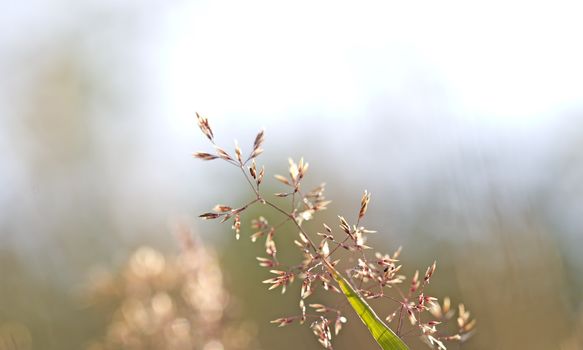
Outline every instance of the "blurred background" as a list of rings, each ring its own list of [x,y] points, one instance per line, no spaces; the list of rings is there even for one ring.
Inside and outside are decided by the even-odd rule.
[[[195,216],[219,203],[237,205],[251,196],[238,175],[223,163],[193,161],[191,152],[211,150],[196,125],[195,110],[209,118],[219,143],[229,148],[235,138],[248,150],[258,129],[266,127],[266,151],[261,160],[270,174],[286,172],[287,156],[309,160],[308,185],[327,181],[328,197],[334,201],[321,219],[334,224],[336,214],[355,217],[364,188],[373,193],[366,226],[379,230],[372,240],[377,249],[390,253],[402,244],[406,272],[423,269],[436,258],[439,265],[430,290],[434,296],[450,295],[454,302],[464,301],[478,321],[478,332],[463,349],[583,349],[583,61],[581,5],[564,1],[412,2],[273,1],[121,0],[30,0],[4,3],[0,19],[0,349],[103,349],[102,340],[112,335],[111,326],[138,305],[117,311],[114,303],[97,302],[94,291],[106,289],[118,298],[144,289],[130,287],[138,277],[150,276],[146,266],[160,272],[165,265],[174,281],[181,270],[181,242],[173,227],[178,222],[190,227],[218,260],[210,260],[213,290],[220,290],[219,313],[243,339],[238,345],[252,349],[319,349],[308,327],[276,328],[267,321],[296,311],[298,283],[291,294],[270,293],[259,282],[267,277],[254,258],[264,250],[247,239],[249,217],[245,217],[243,240],[235,241],[228,225],[198,221]],[[334,344],[337,349],[375,348],[363,326],[353,316]],[[236,349],[212,329],[191,347],[206,350]],[[169,311],[168,292],[157,295],[154,311]],[[182,318],[172,328],[176,334],[184,331]],[[274,192],[281,190],[270,177],[266,186]]]

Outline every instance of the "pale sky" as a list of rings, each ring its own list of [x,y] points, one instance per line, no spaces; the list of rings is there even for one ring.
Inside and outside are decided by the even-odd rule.
[[[543,160],[557,155],[561,140],[578,129],[569,126],[583,109],[583,83],[582,6],[578,2],[556,1],[441,1],[437,2],[385,1],[208,1],[35,0],[9,3],[0,14],[0,93],[0,136],[10,134],[19,89],[30,82],[27,77],[43,59],[35,49],[50,48],[72,38],[86,61],[107,72],[117,94],[132,107],[117,116],[105,110],[94,118],[105,140],[132,136],[130,144],[141,152],[119,188],[127,193],[129,209],[133,200],[147,188],[158,196],[184,195],[184,185],[194,168],[183,159],[203,147],[193,118],[196,110],[209,117],[226,140],[253,136],[261,126],[267,127],[270,147],[294,147],[291,141],[299,130],[333,128],[338,133],[327,135],[328,153],[334,157],[345,156],[338,151],[356,133],[372,145],[387,146],[379,133],[389,130],[393,149],[369,152],[370,162],[385,154],[396,167],[389,170],[395,184],[417,178],[415,186],[436,170],[459,165],[450,160],[458,151],[473,149],[499,159],[500,170],[513,187],[517,173],[535,177],[545,175]],[[0,180],[21,183],[23,167],[10,142],[0,140],[0,152],[5,160]],[[102,142],[117,165],[118,142]],[[12,198],[2,193],[18,191],[15,186],[4,186],[0,198]],[[29,50],[33,54],[30,63],[21,60]],[[504,173],[508,165],[520,165],[514,172]]]
[[[421,102],[425,91],[415,91],[416,84],[436,86],[452,114],[465,118],[492,121],[506,125],[536,123],[583,105],[583,47],[580,43],[583,26],[580,16],[583,5],[559,1],[487,1],[483,2],[451,1],[427,2],[377,1],[346,2],[340,1],[297,1],[292,3],[273,1],[218,1],[194,2],[177,7],[168,17],[164,49],[160,55],[167,88],[164,92],[165,102],[177,117],[178,129],[190,122],[188,113],[194,106],[208,114],[234,117],[251,115],[260,118],[288,118],[301,115],[310,110],[329,118],[365,118],[375,96],[392,95],[411,106]]]

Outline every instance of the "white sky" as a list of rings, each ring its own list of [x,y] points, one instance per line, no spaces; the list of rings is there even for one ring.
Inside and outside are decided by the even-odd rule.
[[[266,125],[271,147],[288,144],[283,139],[290,128],[315,128],[333,125],[340,131],[328,141],[333,147],[346,141],[350,130],[379,132],[376,123],[386,115],[392,121],[383,127],[392,130],[396,148],[387,152],[403,154],[390,159],[398,166],[391,170],[392,176],[409,181],[415,173],[432,174],[427,164],[444,167],[439,155],[450,155],[460,149],[491,147],[490,152],[512,164],[518,159],[535,164],[515,173],[541,174],[541,157],[547,156],[551,138],[563,137],[556,125],[566,125],[570,114],[583,110],[583,46],[581,42],[583,4],[563,1],[441,1],[437,2],[387,1],[223,1],[91,0],[83,2],[60,0],[32,0],[27,3],[11,2],[0,15],[0,76],[9,73],[13,80],[0,80],[0,115],[9,115],[17,77],[26,76],[29,67],[16,72],[12,70],[22,48],[54,45],[63,37],[79,35],[85,54],[107,69],[111,65],[111,80],[126,99],[138,97],[127,114],[103,119],[105,138],[132,132],[132,144],[140,144],[139,166],[126,179],[135,186],[132,195],[159,182],[159,193],[182,193],[184,182],[175,177],[190,175],[183,158],[200,147],[200,136],[194,122],[195,110],[211,117],[213,126],[224,134],[224,140],[247,135]],[[4,172],[0,179],[20,178],[19,172]],[[9,154],[11,145],[0,142],[0,154]],[[117,143],[111,142],[112,157],[117,154]],[[0,127],[0,136],[11,131]],[[135,126],[136,119],[145,123]]]
[[[72,21],[82,22],[96,13],[135,12],[150,12],[142,29],[147,36],[144,51],[155,86],[151,88],[163,113],[172,116],[176,132],[190,128],[193,109],[226,119],[248,118],[300,118],[307,113],[325,118],[362,119],[379,99],[391,97],[412,108],[431,93],[423,88],[436,89],[449,113],[464,119],[493,121],[507,126],[527,124],[550,118],[583,105],[583,48],[581,43],[583,3],[575,1],[315,1],[298,1],[290,2],[267,0],[232,1],[100,1],[32,0],[27,2],[10,2],[0,15],[0,63],[10,58],[10,45],[49,41]]]
[[[450,112],[463,118],[493,121],[508,125],[536,123],[542,119],[555,118],[564,111],[583,105],[583,58],[581,4],[558,1],[489,1],[481,2],[459,1],[420,2],[394,1],[296,1],[292,3],[275,1],[195,1],[177,9],[168,18],[167,42],[161,54],[167,85],[165,100],[176,120],[178,131],[190,124],[193,106],[209,115],[230,117],[285,118],[304,115],[310,110],[324,117],[363,118],[376,96],[394,96],[412,107],[423,97],[423,91],[415,91],[417,80],[423,85],[435,85],[443,94]]]

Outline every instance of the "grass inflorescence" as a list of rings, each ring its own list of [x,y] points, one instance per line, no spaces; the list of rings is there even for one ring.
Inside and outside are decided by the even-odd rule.
[[[382,349],[407,349],[402,340],[405,336],[419,335],[431,348],[446,349],[446,342],[465,342],[475,330],[475,323],[462,303],[455,310],[446,296],[440,304],[437,298],[428,293],[428,286],[436,270],[436,262],[427,267],[424,273],[416,271],[408,283],[406,276],[401,273],[402,265],[400,260],[401,246],[391,254],[376,252],[372,255],[373,247],[367,246],[367,236],[376,232],[362,226],[372,195],[365,190],[360,202],[360,206],[353,224],[343,216],[338,216],[338,229],[323,223],[321,232],[307,232],[302,223],[312,219],[319,212],[325,210],[330,202],[324,197],[325,188],[324,184],[307,191],[302,188],[302,182],[310,165],[302,158],[297,161],[289,158],[288,175],[274,175],[274,179],[284,186],[284,190],[268,197],[261,188],[266,175],[264,166],[258,167],[257,158],[262,153],[265,134],[263,130],[256,135],[250,153],[245,157],[239,145],[235,145],[234,154],[216,145],[214,134],[207,119],[197,114],[199,127],[214,147],[214,152],[197,152],[192,155],[196,158],[207,161],[219,159],[234,167],[246,181],[253,197],[241,206],[217,205],[210,211],[199,215],[204,219],[217,219],[222,222],[231,221],[236,238],[241,238],[241,215],[252,206],[261,205],[280,214],[282,221],[272,224],[262,216],[251,221],[251,241],[265,240],[265,256],[256,257],[260,266],[268,269],[273,276],[263,281],[271,289],[280,289],[283,294],[287,286],[297,280],[301,283],[298,313],[273,320],[274,325],[284,326],[294,323],[307,324],[312,330],[321,345],[327,349],[332,349],[332,337],[340,332],[348,318],[337,308],[320,303],[311,303],[307,300],[317,287],[335,294],[344,294]],[[279,228],[290,221],[299,233],[294,245],[302,252],[303,259],[290,265],[279,262],[277,253],[279,248],[276,237]],[[365,300],[381,299],[394,305],[394,309],[382,321]],[[340,272],[338,254],[339,250],[347,251],[355,263]],[[441,332],[444,324],[453,319],[457,320],[456,331],[452,333]],[[289,210],[274,201],[273,197],[289,199]]]

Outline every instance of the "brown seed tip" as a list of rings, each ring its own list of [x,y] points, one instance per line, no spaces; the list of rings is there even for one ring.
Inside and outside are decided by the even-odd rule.
[[[239,146],[237,141],[235,141],[235,151],[237,159],[239,163],[239,164],[243,164],[242,157],[242,151],[240,147]]]
[[[263,179],[265,172],[265,168],[263,165],[259,173],[257,180],[257,185],[259,186],[261,183]]]
[[[197,111],[196,115],[198,122],[199,127],[203,133],[209,140],[213,141],[214,135],[210,126],[207,118],[202,117]]]
[[[219,158],[218,156],[204,152],[195,152],[194,154],[193,152],[193,157],[203,160],[207,160],[206,161],[215,159]]]
[[[361,204],[359,212],[359,219],[362,219],[366,213],[369,201],[370,201],[370,193],[369,193],[365,190],[363,195],[361,199]]]
[[[254,159],[251,166],[249,166],[249,171],[253,179],[257,180],[257,174],[256,163]]]
[[[262,129],[257,135],[254,141],[253,150],[254,151],[259,150],[261,146],[264,141],[264,129]]]
[[[428,282],[431,277],[435,271],[436,267],[436,261],[434,261],[432,265],[428,267],[423,281]]]
[[[215,219],[221,216],[221,215],[216,213],[212,213],[208,212],[210,213],[204,213],[198,216],[201,218],[206,220]]]

